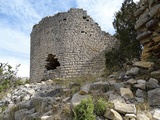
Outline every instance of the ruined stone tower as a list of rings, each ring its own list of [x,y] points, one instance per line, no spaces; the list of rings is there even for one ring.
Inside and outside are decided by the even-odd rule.
[[[116,46],[117,40],[108,34],[101,30],[97,23],[95,23],[91,17],[87,15],[86,11],[79,9],[70,9],[68,12],[60,13],[50,17],[46,17],[41,20],[38,24],[34,25],[31,35],[31,49],[30,72],[30,78],[31,82],[39,82],[42,80],[57,78],[61,78],[80,77],[86,75],[101,74],[105,67],[105,60],[104,51],[108,51],[112,49],[112,48]]]

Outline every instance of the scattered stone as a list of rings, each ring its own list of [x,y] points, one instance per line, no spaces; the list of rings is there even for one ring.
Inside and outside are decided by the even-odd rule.
[[[110,87],[110,84],[108,82],[104,82],[100,81],[101,82],[95,82],[91,84],[90,89],[91,90],[102,90],[100,91],[105,92],[109,91]]]
[[[156,88],[156,89],[148,91],[148,100],[150,105],[153,106],[160,106],[160,88]]]
[[[85,84],[87,85],[83,86],[79,93],[80,95],[84,95],[89,93],[91,85],[92,84]]]
[[[151,120],[144,114],[137,114],[137,120]]]
[[[113,84],[114,88],[118,91],[120,91],[120,87],[121,88],[125,86],[124,82],[120,82],[122,83],[115,83]]]
[[[134,62],[133,66],[144,68],[149,69],[149,70],[153,69],[154,65],[154,63],[152,62],[146,62],[140,61],[135,63]]]
[[[135,97],[134,96],[132,92],[129,88],[120,88],[120,93],[123,98],[125,98],[125,100],[131,99]]]
[[[160,70],[156,71],[151,72],[151,77],[158,79],[160,78]]]
[[[131,76],[137,75],[139,72],[139,68],[138,67],[135,67],[131,68],[128,72],[127,70],[126,75]]]
[[[156,120],[159,120],[160,118],[160,109],[155,109],[153,114],[153,118]]]
[[[106,108],[105,112],[104,113],[104,117],[112,120],[123,120],[123,119],[119,113],[113,109]]]
[[[146,92],[142,90],[138,89],[137,88],[136,95],[138,97],[140,97],[145,98],[146,96]]]
[[[132,85],[137,83],[137,81],[136,80],[132,78],[132,79],[127,80],[126,83],[127,84],[131,84]]]
[[[124,97],[123,99],[121,96],[112,94],[109,96],[108,102],[109,101],[114,103],[119,102],[125,103]]]
[[[147,90],[149,90],[154,89],[159,87],[158,82],[156,79],[152,78],[151,77],[147,83],[146,81],[146,86]]]
[[[71,100],[71,107],[73,107],[73,109],[76,105],[80,104],[81,101],[85,99],[89,98],[89,95],[80,95],[79,93],[75,93],[77,94],[74,94]]]
[[[136,115],[134,114],[126,114],[124,118],[126,119],[124,120],[136,120]]]
[[[43,116],[42,115],[41,120],[51,120],[52,116]]]
[[[137,80],[137,84],[134,85],[135,88],[138,88],[144,90],[146,89],[145,83],[147,82],[144,80]]]
[[[119,112],[123,114],[136,114],[136,108],[134,104],[128,104],[119,102],[115,102],[114,105],[114,109]]]

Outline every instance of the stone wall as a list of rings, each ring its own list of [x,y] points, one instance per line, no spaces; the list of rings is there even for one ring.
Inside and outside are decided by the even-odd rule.
[[[105,62],[104,51],[108,51],[117,45],[117,41],[115,38],[101,30],[97,23],[95,23],[91,17],[87,15],[86,11],[79,9],[71,9],[67,12],[59,13],[53,16],[43,18],[38,24],[34,25],[31,35],[31,49],[30,72],[30,78],[31,82],[39,82],[42,80],[57,78],[61,78],[80,77],[86,75],[92,75],[99,74],[103,72],[105,67]],[[49,54],[54,55],[57,62],[59,62],[60,66],[56,66],[56,69],[50,70],[46,70],[46,64],[48,63],[47,58]]]
[[[141,57],[143,61],[146,61],[150,59],[156,58],[160,59],[160,0],[140,0],[140,1],[137,6],[138,10],[135,13],[135,15],[138,19],[136,23],[135,28],[138,32],[138,34],[137,39],[140,40],[141,44],[143,45],[143,49]]]

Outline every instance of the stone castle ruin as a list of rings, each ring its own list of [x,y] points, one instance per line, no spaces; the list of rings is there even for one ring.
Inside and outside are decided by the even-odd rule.
[[[67,12],[59,13],[53,16],[43,18],[38,24],[34,25],[31,35],[31,49],[30,72],[30,78],[31,82],[39,82],[42,80],[57,78],[65,78],[63,79],[74,77],[81,77],[87,75],[93,75],[100,74],[104,71],[105,67],[105,59],[104,52],[113,49],[117,44],[117,40],[113,37],[107,33],[101,30],[97,23],[95,23],[91,17],[87,15],[86,11],[79,9],[71,9]]]
[[[137,38],[143,46],[143,49],[141,57],[143,61],[147,61],[153,59],[160,59],[160,0],[140,0],[140,1],[137,6],[138,9],[137,10],[135,13],[135,16],[138,18],[136,23],[135,28],[138,32],[138,34]]]

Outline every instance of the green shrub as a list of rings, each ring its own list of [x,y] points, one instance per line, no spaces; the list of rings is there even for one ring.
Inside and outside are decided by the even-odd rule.
[[[82,100],[80,104],[76,106],[75,106],[74,110],[74,114],[75,116],[74,120],[96,120],[96,118],[94,114],[94,104],[92,98],[87,98],[89,99]]]
[[[103,114],[106,108],[106,101],[102,100],[104,99],[99,99],[95,104],[95,106],[94,110],[95,114],[99,116]]]

